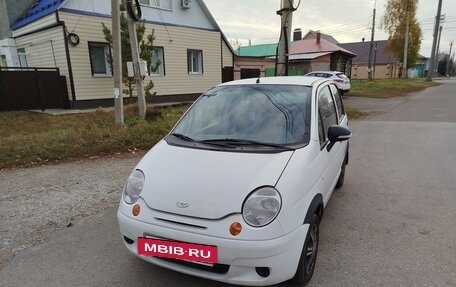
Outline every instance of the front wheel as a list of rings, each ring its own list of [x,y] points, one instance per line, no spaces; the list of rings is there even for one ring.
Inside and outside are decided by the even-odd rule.
[[[303,248],[299,262],[296,273],[292,281],[299,286],[305,286],[309,282],[312,277],[314,271],[317,255],[318,250],[319,232],[319,217],[315,214],[312,219],[309,228],[304,244]]]
[[[338,188],[342,187],[344,183],[345,171],[346,165],[344,160],[344,163],[342,165],[340,175],[337,182],[335,187]]]

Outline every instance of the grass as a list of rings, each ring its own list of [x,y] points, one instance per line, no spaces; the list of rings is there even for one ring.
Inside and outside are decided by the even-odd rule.
[[[348,95],[351,96],[365,97],[378,98],[388,98],[392,97],[405,96],[410,93],[420,91],[433,86],[440,85],[437,83],[433,82],[422,79],[382,79],[380,80],[375,80],[371,81],[365,80],[352,80],[351,86],[351,90]]]
[[[349,119],[359,119],[364,117],[368,115],[368,113],[366,112],[361,111],[353,107],[349,106],[345,106],[345,109]]]
[[[27,112],[8,112],[0,113],[0,169],[19,166],[29,166],[49,162],[53,162],[130,152],[137,150],[147,150],[166,135],[187,108],[187,104],[173,107],[162,107],[149,110],[147,120],[140,119],[137,114],[136,108],[130,107],[125,110],[125,125],[120,127],[114,124],[114,116],[112,112],[98,111],[94,113],[71,115],[56,116]],[[421,79],[389,79],[372,81],[362,80],[352,80],[352,88],[349,96],[356,96],[380,98],[403,96],[409,93],[419,91],[439,84],[432,82],[427,82]],[[362,118],[367,114],[352,107],[346,107],[350,119]]]
[[[148,149],[166,135],[187,108],[187,104],[182,106],[154,108],[146,114],[147,120],[140,119],[137,115],[135,108],[126,108],[125,113],[125,126],[115,126],[113,113],[100,111],[93,113],[57,116],[27,112],[12,112],[0,113],[0,168],[35,165],[47,162],[55,162],[72,159],[89,158],[94,156],[107,155]]]

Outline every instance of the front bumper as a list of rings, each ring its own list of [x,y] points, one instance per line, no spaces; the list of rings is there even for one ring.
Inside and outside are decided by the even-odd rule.
[[[271,285],[285,281],[293,277],[296,271],[307,231],[308,225],[302,225],[290,233],[270,240],[241,240],[233,237],[226,238],[194,232],[178,227],[153,224],[132,218],[124,214],[125,210],[121,203],[117,216],[121,233],[126,247],[134,254],[144,260],[163,267],[191,275],[213,280],[240,285],[260,286]],[[198,268],[198,265],[185,263],[146,256],[138,255],[137,248],[137,238],[145,236],[145,234],[167,239],[199,244],[214,245],[218,247],[218,265],[223,267],[216,270],[204,267]],[[261,276],[256,272],[256,267],[264,267],[269,268],[270,274],[266,277]]]

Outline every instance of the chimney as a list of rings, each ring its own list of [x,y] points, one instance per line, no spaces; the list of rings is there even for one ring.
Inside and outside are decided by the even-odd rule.
[[[365,38],[363,36],[362,41],[363,42],[365,42]]]
[[[294,30],[293,37],[293,41],[297,41],[302,40],[302,32],[301,28],[298,28]]]
[[[317,44],[320,44],[321,36],[321,35],[320,31],[317,31],[317,36],[316,40]]]

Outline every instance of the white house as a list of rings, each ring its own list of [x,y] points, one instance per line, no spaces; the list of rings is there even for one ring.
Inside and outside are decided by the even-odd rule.
[[[73,107],[92,105],[113,100],[113,77],[107,57],[111,51],[102,31],[102,22],[111,29],[111,0],[40,0],[11,26],[12,38],[1,39],[9,44],[0,50],[0,54],[15,54],[20,66],[37,67],[58,67],[62,75],[66,76],[69,96]],[[233,65],[233,50],[206,6],[203,0],[140,0],[143,18],[146,24],[146,35],[155,30],[155,47],[154,60],[160,60],[161,64],[158,70],[145,79],[147,83],[152,78],[158,96],[196,96],[212,86],[222,82],[222,74],[226,74],[229,81]]]

